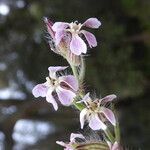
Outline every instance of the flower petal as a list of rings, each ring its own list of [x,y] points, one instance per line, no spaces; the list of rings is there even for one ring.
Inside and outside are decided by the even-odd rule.
[[[59,71],[66,69],[68,66],[63,66],[65,67],[60,66],[56,66],[54,67],[49,67],[48,69],[49,71],[49,75],[50,77],[55,79],[56,77],[56,72]]]
[[[58,32],[56,31],[67,29],[65,28],[69,27],[69,23],[63,22],[55,22],[52,27],[53,31]]]
[[[71,88],[75,91],[77,91],[79,86],[78,87],[78,82],[76,78],[72,75],[66,75],[68,76],[63,76],[59,77],[59,82],[64,82]]]
[[[102,24],[101,23],[97,18],[90,18],[86,20],[83,24],[84,26],[92,28],[100,28],[98,27]]]
[[[83,129],[85,120],[86,120],[86,114],[88,117],[88,112],[87,108],[84,108],[80,113],[80,121],[81,129]]]
[[[56,141],[57,144],[63,146],[63,147],[67,147],[68,145],[62,141]]]
[[[46,98],[47,102],[51,103],[56,111],[58,110],[58,105],[55,100],[53,96],[52,95],[52,90],[49,89],[47,93]]]
[[[116,142],[115,142],[112,147],[111,150],[119,150],[119,144]]]
[[[73,53],[76,55],[80,55],[82,53],[86,53],[87,51],[87,47],[85,43],[78,35],[74,35],[73,37],[72,35],[72,39],[70,43],[70,49],[72,52]]]
[[[114,114],[110,109],[103,107],[101,107],[101,114],[102,112],[105,116],[112,124],[113,125],[115,126],[116,124],[116,120]]]
[[[75,98],[76,94],[69,90],[64,89],[60,87],[57,87],[56,90],[57,95],[58,93],[58,97],[60,101],[63,105],[67,106],[71,105],[72,101],[73,103],[73,98]]]
[[[58,45],[62,39],[65,35],[65,31],[63,30],[58,30],[55,34],[55,41],[56,39],[55,44]]]
[[[106,130],[107,126],[100,120],[97,114],[91,114],[90,118],[89,119],[89,124],[90,128],[94,130],[98,130],[103,129],[101,130]]]
[[[87,103],[85,102],[89,101],[91,101],[91,99],[89,95],[91,93],[88,92],[83,98],[81,101],[77,101],[76,103],[80,103],[84,102],[86,105]]]
[[[92,49],[92,47],[96,47],[97,45],[97,41],[95,37],[92,33],[88,32],[89,31],[82,30],[81,33],[83,33],[85,37],[88,42],[89,45]]]
[[[79,134],[71,133],[70,138],[70,142],[75,142],[76,137],[77,138],[84,139],[86,138],[81,134]]]
[[[117,97],[115,94],[110,94],[112,95],[109,95],[101,99],[102,102],[106,103],[111,101]]]
[[[45,84],[44,82],[43,84],[39,84],[34,87],[32,91],[32,93],[34,96],[34,97],[38,98],[36,97],[42,96],[40,97],[45,97],[47,93],[48,89],[48,88]]]

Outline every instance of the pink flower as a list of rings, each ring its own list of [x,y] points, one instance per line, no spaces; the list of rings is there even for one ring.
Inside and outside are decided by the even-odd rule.
[[[46,97],[46,100],[53,105],[53,106],[56,111],[58,109],[58,105],[55,99],[55,97],[59,97],[58,98],[62,105],[64,105],[68,106],[72,103],[74,98],[75,98],[76,94],[75,93],[77,92],[78,88],[78,82],[74,76],[72,75],[60,76],[59,78],[56,74],[56,72],[66,69],[68,67],[64,67],[59,66],[55,67],[50,67],[48,68],[49,72],[49,77],[46,77],[46,82],[41,84],[36,85],[33,89],[32,92],[35,97],[40,97],[38,96],[45,97]]]
[[[115,97],[116,99],[116,95],[112,94],[113,95],[109,95],[101,99],[97,99],[93,101],[92,100],[89,96],[89,93],[88,93],[84,96],[83,100],[82,100],[76,103],[84,102],[86,106],[87,107],[83,109],[80,113],[80,119],[81,129],[83,129],[84,123],[87,120],[89,123],[89,127],[94,130],[100,130],[100,129],[104,130],[108,127],[104,124],[104,117],[105,115],[105,119],[109,120],[111,123],[111,124],[115,126],[116,124],[116,120],[113,112],[109,109],[103,106],[106,104],[106,103],[112,101]]]
[[[76,55],[81,55],[79,54],[84,53],[84,55],[87,51],[87,47],[85,43],[81,38],[80,36],[82,33],[85,37],[88,43],[91,48],[97,46],[97,42],[95,36],[91,33],[82,29],[81,31],[81,29],[83,26],[91,28],[100,28],[98,27],[102,24],[101,23],[97,18],[89,18],[82,24],[77,22],[77,21],[69,23],[63,22],[57,22],[53,24],[52,28],[55,33],[56,45],[58,45],[62,39],[63,37],[67,35],[67,33],[70,33],[71,35],[70,48],[71,52],[75,54]]]
[[[52,51],[62,56],[74,65],[76,66],[80,65],[80,57],[74,54],[70,51],[70,47],[71,35],[69,33],[61,39],[61,43],[60,41],[59,44],[56,45],[56,41],[55,37],[56,33],[52,28],[53,24],[49,19],[45,17],[44,20],[45,23],[47,28],[48,34],[48,36],[46,36],[48,40],[49,45]]]
[[[76,138],[85,139],[83,135],[81,134],[79,134],[71,133],[70,138],[70,142],[69,143],[65,143],[62,141],[56,141],[56,143],[66,148],[63,149],[65,150],[76,150],[76,148],[78,145],[76,142]]]
[[[118,142],[114,142],[114,144],[110,143],[108,140],[107,143],[109,147],[110,150],[120,150]]]

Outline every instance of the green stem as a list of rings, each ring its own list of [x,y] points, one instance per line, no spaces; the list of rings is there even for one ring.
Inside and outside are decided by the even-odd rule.
[[[115,128],[114,126],[115,136],[115,140],[118,142],[120,142],[120,133],[119,122],[117,121]]]
[[[116,141],[119,143],[120,141],[120,130],[118,118],[116,117],[116,126],[114,126],[115,140]],[[116,114],[115,107],[116,106],[112,105],[112,109],[114,112],[115,116],[117,116]]]
[[[109,130],[108,127],[105,131],[104,129],[104,132],[110,141],[112,143],[116,142],[115,141],[113,136]]]
[[[73,103],[76,108],[80,111],[81,111],[86,107],[81,103],[76,103],[74,100],[74,103]]]
[[[85,68],[86,68],[84,59],[85,58],[81,57],[81,66],[79,78],[81,82],[82,82],[85,76]]]
[[[73,74],[76,78],[78,81],[79,83],[79,77],[78,72],[76,66],[74,66],[74,65],[70,63],[70,66],[72,70]]]

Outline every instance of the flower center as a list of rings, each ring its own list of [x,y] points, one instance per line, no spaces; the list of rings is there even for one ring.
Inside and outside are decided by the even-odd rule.
[[[99,111],[99,107],[97,103],[92,101],[88,102],[88,105],[87,105],[90,111],[93,112],[98,112]]]
[[[70,23],[69,27],[71,28],[66,30],[70,32],[73,34],[79,34],[79,32],[82,26],[82,24],[77,22],[77,21]]]
[[[59,84],[58,80],[50,78],[51,77],[46,77],[46,80],[47,86],[51,87],[52,85],[55,89]]]

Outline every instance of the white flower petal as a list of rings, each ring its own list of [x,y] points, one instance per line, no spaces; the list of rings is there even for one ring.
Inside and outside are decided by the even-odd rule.
[[[86,120],[86,116],[88,115],[88,111],[87,108],[84,108],[80,113],[80,121],[81,129],[83,129],[85,120]]]
[[[51,103],[56,111],[58,110],[58,105],[53,96],[52,95],[52,90],[49,89],[47,93],[46,98],[47,102]]]
[[[55,66],[51,66],[47,69],[49,70],[49,75],[51,78],[56,79],[56,73],[57,71],[61,71],[67,68],[69,66],[57,66],[53,67]]]

